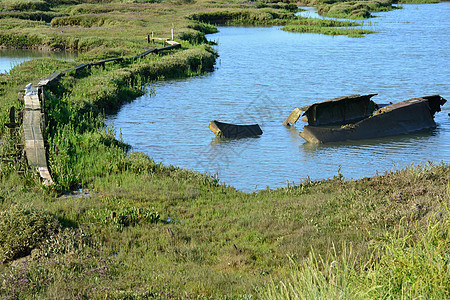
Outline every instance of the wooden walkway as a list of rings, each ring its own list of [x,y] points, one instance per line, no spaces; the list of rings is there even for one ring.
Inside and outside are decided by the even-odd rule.
[[[47,164],[46,150],[44,144],[43,129],[45,125],[44,119],[44,115],[41,110],[41,100],[39,95],[42,89],[37,87],[30,87],[29,89],[25,89],[24,101],[25,105],[23,117],[23,125],[24,147],[25,153],[29,166],[38,172],[42,180],[44,185],[48,186],[53,184],[53,181],[50,175]]]
[[[72,71],[77,72],[87,67],[103,65],[109,62],[119,62],[127,60],[136,60],[152,53],[158,53],[162,51],[180,48],[181,44],[172,40],[165,41],[169,46],[151,49],[133,57],[126,58],[120,57],[107,59],[100,61],[88,63],[84,63],[63,71],[50,74],[48,77],[42,80],[35,86],[26,86],[25,91],[24,100],[25,106],[23,114],[23,125],[24,151],[29,167],[38,172],[43,184],[49,186],[54,183],[51,177],[47,164],[47,158],[44,139],[44,131],[46,126],[45,117],[45,113],[41,110],[44,106],[44,87],[58,81],[64,75]]]

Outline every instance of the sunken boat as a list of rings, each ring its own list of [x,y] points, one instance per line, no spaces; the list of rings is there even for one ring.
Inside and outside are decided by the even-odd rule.
[[[238,125],[227,123],[225,123],[214,120],[209,123],[209,127],[214,134],[219,137],[228,138],[235,138],[252,137],[261,135],[263,132],[258,124],[246,125]]]
[[[287,125],[294,124],[302,116],[304,121],[309,122],[299,134],[307,141],[315,144],[375,138],[411,133],[422,130],[437,127],[434,118],[435,113],[441,111],[441,106],[448,101],[439,95],[427,96],[411,99],[393,104],[379,105],[372,101],[371,97],[377,94],[355,95],[332,99],[297,108],[291,114],[282,124]]]

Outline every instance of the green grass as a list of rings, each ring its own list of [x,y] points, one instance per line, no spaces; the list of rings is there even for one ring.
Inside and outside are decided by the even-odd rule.
[[[374,33],[374,31],[358,28],[345,28],[323,27],[314,26],[298,25],[287,25],[281,29],[289,32],[308,33],[315,33],[335,36],[336,35],[346,35],[350,37],[362,37],[366,34]]]
[[[147,2],[132,1],[125,3],[118,1],[111,1],[107,3],[97,3],[97,1],[82,1],[78,3],[69,5],[62,1],[11,1],[5,2],[5,11],[0,14],[1,21],[0,45],[13,48],[39,48],[75,50],[84,52],[91,58],[99,58],[112,49],[122,49],[129,54],[136,54],[142,52],[143,44],[151,33],[158,37],[169,37],[171,33],[171,28],[174,27],[175,39],[185,41],[193,45],[206,43],[205,34],[217,31],[215,25],[299,25],[318,26],[325,27],[342,25],[335,21],[321,21],[298,18],[294,14],[297,9],[295,5],[291,3],[251,2],[243,3],[236,1],[223,1],[218,3],[207,0],[196,1],[181,3],[175,1]],[[310,32],[329,34],[330,30],[311,27]]]
[[[260,296],[264,299],[388,299],[415,299],[419,298],[436,299],[447,299],[450,295],[449,287],[450,275],[448,268],[450,253],[448,247],[450,240],[449,206],[446,202],[435,213],[430,215],[425,226],[413,222],[412,226],[408,224],[408,218],[403,219],[392,233],[387,233],[380,237],[373,237],[369,249],[372,253],[368,258],[360,257],[353,251],[351,245],[344,244],[341,253],[337,254],[336,248],[332,247],[326,257],[318,256],[311,250],[310,255],[300,264],[291,260],[291,273],[280,281],[272,281],[267,288],[262,289]]]
[[[395,294],[387,283],[397,283],[379,275],[391,269],[391,264],[402,266],[426,249],[415,244],[414,253],[403,245],[411,245],[410,238],[412,231],[416,240],[423,228],[434,226],[434,233],[440,233],[442,226],[434,221],[447,220],[447,215],[438,200],[448,203],[449,165],[412,168],[362,181],[344,181],[339,178],[270,191],[248,194],[218,185],[214,178],[173,167],[165,167],[155,163],[143,154],[132,153],[116,164],[121,170],[96,174],[87,186],[91,194],[90,198],[56,197],[29,186],[18,185],[13,191],[6,185],[2,193],[2,210],[9,214],[11,201],[27,206],[32,210],[45,212],[59,222],[59,231],[35,238],[34,243],[39,245],[25,263],[6,270],[2,287],[4,292],[22,298],[37,294],[46,298],[57,293],[71,297],[80,295],[90,298],[109,296],[121,298],[125,295],[163,297],[214,297],[258,295],[270,281],[276,286],[289,272],[295,277],[291,261],[305,261],[305,270],[313,274],[300,276],[319,277],[324,267],[338,260],[335,282],[344,282],[349,294],[354,290],[345,281],[363,282],[368,286],[382,286],[369,295]],[[418,273],[427,265],[430,270],[422,274],[426,279],[430,271],[436,275],[428,280],[445,283],[446,274],[441,272],[448,262],[438,258],[448,240],[431,240],[426,234],[423,239],[436,247],[429,249],[440,274],[425,260],[420,260],[421,266],[413,266]],[[374,249],[387,252],[398,251],[397,255],[376,260],[366,278],[355,278],[363,263],[372,262]],[[320,284],[328,284],[329,276],[309,283],[309,287],[324,293]],[[402,191],[405,198],[402,203],[391,199],[398,191]],[[327,295],[342,290],[329,284]],[[443,289],[427,285],[437,296]],[[424,187],[426,191],[416,192],[417,187]],[[440,210],[443,214],[439,219],[434,218]],[[410,256],[398,262],[406,253]],[[347,256],[349,265],[343,265]],[[18,282],[27,283],[18,288]],[[367,249],[367,242],[374,246]],[[379,264],[383,270],[375,269]]]
[[[355,2],[341,2],[330,5],[322,5],[318,7],[319,13],[332,18],[343,18],[358,19],[371,18],[371,12],[389,11],[394,9],[391,1],[357,1]]]

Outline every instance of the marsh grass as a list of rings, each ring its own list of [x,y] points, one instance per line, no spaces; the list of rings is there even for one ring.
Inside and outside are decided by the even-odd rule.
[[[0,270],[0,298],[12,299],[33,298],[137,298],[250,298],[268,295],[289,297],[299,283],[306,295],[333,297],[342,288],[346,296],[358,295],[381,298],[422,295],[426,292],[441,298],[448,298],[448,248],[448,210],[442,210],[450,201],[449,180],[450,168],[449,164],[415,166],[360,180],[345,180],[340,172],[333,178],[321,181],[306,181],[274,190],[246,193],[221,184],[217,177],[158,163],[143,153],[128,152],[128,146],[115,138],[114,128],[104,127],[103,114],[114,110],[143,92],[143,85],[155,80],[197,75],[213,67],[216,55],[208,45],[196,45],[184,40],[182,51],[173,51],[165,55],[151,55],[139,61],[128,61],[66,74],[58,84],[47,89],[45,93],[49,122],[47,127],[50,168],[56,184],[50,188],[42,187],[36,175],[29,170],[22,176],[16,172],[26,164],[22,158],[16,163],[0,161],[0,205],[2,233],[2,261],[9,261]],[[171,4],[98,4],[93,1],[76,7],[51,5],[53,11],[67,15],[96,13],[95,10],[125,11],[127,18],[139,9],[147,17],[157,14],[173,17],[157,25],[144,25],[146,20],[136,20],[136,35],[128,38],[125,33],[116,34],[109,26],[86,27],[36,28],[34,32],[28,27],[31,21],[16,20],[18,36],[31,34],[65,48],[69,39],[79,48],[99,47],[82,57],[87,60],[126,53],[131,55],[142,52],[142,39],[153,27],[156,34],[162,34],[170,21],[193,31],[193,36],[213,30],[214,26],[204,24],[207,20],[189,20],[183,18],[201,9],[215,14],[216,6],[203,1]],[[16,94],[29,82],[37,82],[51,73],[73,67],[76,63],[46,59],[24,62],[5,75],[0,75],[1,120],[6,120],[10,105],[21,106]],[[254,9],[254,4],[231,2],[221,3],[221,10],[240,11]],[[9,137],[2,127],[2,153],[14,150],[18,137]],[[275,8],[270,7],[270,13],[260,11],[250,18],[259,22],[288,22],[270,19]],[[66,193],[83,188],[86,194]],[[60,30],[68,31],[68,36],[55,35]],[[117,53],[108,49],[111,45],[118,46]],[[276,13],[290,15],[292,11],[284,10]],[[355,290],[356,282],[366,289]],[[244,20],[238,12],[236,21]],[[3,36],[13,36],[6,29]]]
[[[287,25],[282,28],[282,30],[291,32],[306,33],[315,33],[335,36],[336,35],[346,35],[350,37],[362,37],[366,34],[376,33],[375,31],[359,28],[345,28],[323,27],[316,26],[298,25]]]
[[[42,192],[38,198],[32,188],[2,191],[2,211],[7,210],[12,201],[28,205],[54,216],[64,229],[60,233],[47,235],[48,244],[40,242],[35,253],[49,253],[29,260],[22,268],[8,268],[7,277],[36,282],[15,293],[19,298],[36,293],[44,297],[57,292],[69,295],[77,292],[89,297],[132,295],[169,295],[173,297],[213,297],[263,295],[274,297],[280,292],[282,280],[286,288],[281,297],[307,289],[303,295],[330,298],[355,294],[375,298],[402,293],[399,283],[420,276],[428,281],[419,280],[406,291],[411,295],[419,295],[427,290],[440,296],[445,286],[446,248],[448,241],[448,222],[448,211],[442,210],[449,202],[449,165],[410,168],[359,181],[348,181],[337,178],[247,194],[219,184],[217,180],[206,175],[155,163],[144,154],[134,152],[123,157],[120,171],[95,174],[86,186],[92,195],[88,198],[56,197]],[[80,236],[81,231],[86,238],[67,247],[72,250],[61,249],[61,235]],[[5,292],[15,289],[8,279],[2,287]],[[399,190],[403,191],[403,200],[392,199]],[[268,284],[272,287],[271,294],[263,287]],[[418,274],[409,278],[410,269]],[[418,185],[427,191],[415,191]],[[416,211],[418,202],[423,211]],[[392,257],[385,253],[396,253]]]
[[[369,247],[372,254],[367,258],[362,258],[353,252],[351,245],[342,245],[343,250],[339,255],[333,246],[325,257],[316,255],[313,249],[300,265],[293,260],[290,274],[280,281],[272,281],[260,294],[262,299],[378,299],[382,298],[399,299],[427,298],[432,299],[446,299],[449,295],[448,250],[448,245],[450,241],[449,207],[448,202],[441,205],[439,210],[428,217],[424,227],[416,223],[411,224],[403,218],[393,231],[386,233],[380,237],[375,237]]]
[[[141,52],[148,35],[152,33],[158,37],[170,37],[171,27],[175,28],[175,39],[187,41],[186,47],[207,43],[205,34],[216,32],[215,25],[293,25],[301,23],[308,26],[319,25],[315,20],[308,21],[302,20],[294,15],[297,8],[292,4],[282,3],[250,2],[244,3],[233,1],[214,3],[204,0],[181,4],[169,1],[164,1],[160,3],[124,3],[117,1],[112,1],[106,5],[99,3],[87,1],[71,5],[67,5],[59,1],[46,2],[42,1],[25,1],[30,8],[29,10],[9,10],[1,13],[3,31],[0,34],[0,45],[15,48],[46,48],[56,50],[62,50],[81,51],[87,53],[92,59],[104,57],[106,52],[116,49],[123,49],[127,52],[136,54]],[[329,34],[329,30],[318,30],[313,26],[308,32],[324,33]],[[333,21],[322,21],[321,27],[339,25],[330,25]],[[9,1],[11,5],[19,6],[24,3],[18,1]],[[37,9],[36,2],[48,6]]]

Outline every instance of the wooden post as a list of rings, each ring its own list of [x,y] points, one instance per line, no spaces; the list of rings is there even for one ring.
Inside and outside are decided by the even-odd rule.
[[[173,42],[174,38],[174,25],[172,22],[171,35],[171,39]]]
[[[9,130],[10,132],[10,136],[13,136],[16,130],[16,127],[17,125],[15,121],[16,121],[15,114],[15,108],[16,107],[12,106],[9,113],[9,119],[11,126]]]
[[[15,108],[13,105],[10,109],[9,116],[10,123],[15,123]]]
[[[9,128],[10,135],[12,136],[15,134],[16,130],[16,127],[20,124],[16,123],[15,111],[15,107],[13,105],[10,109],[9,114],[9,122],[4,124],[7,128]]]
[[[147,35],[147,42],[150,43],[150,37],[151,36]]]

